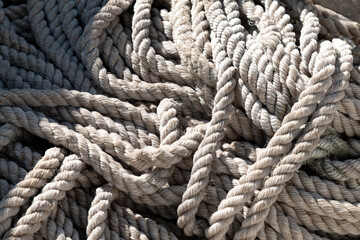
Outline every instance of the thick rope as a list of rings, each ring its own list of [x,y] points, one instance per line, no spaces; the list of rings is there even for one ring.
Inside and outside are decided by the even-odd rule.
[[[358,239],[360,231],[360,24],[322,6],[303,0],[239,0],[159,0],[94,1],[72,0],[32,0],[0,1],[0,238],[9,239],[198,239]]]

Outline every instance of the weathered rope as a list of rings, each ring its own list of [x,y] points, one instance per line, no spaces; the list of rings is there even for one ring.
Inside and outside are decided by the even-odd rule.
[[[0,239],[196,239],[359,239],[360,232],[360,24],[322,6],[303,0],[204,0],[107,0],[30,0],[0,1]]]

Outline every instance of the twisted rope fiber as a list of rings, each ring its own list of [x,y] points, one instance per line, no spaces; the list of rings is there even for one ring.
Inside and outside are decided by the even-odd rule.
[[[360,232],[360,24],[311,1],[269,0],[262,1],[242,0],[157,0],[95,1],[75,0],[20,0],[0,1],[0,239],[165,239],[359,239]]]

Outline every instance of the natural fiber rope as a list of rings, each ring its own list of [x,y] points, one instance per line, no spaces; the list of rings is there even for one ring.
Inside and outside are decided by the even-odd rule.
[[[0,1],[0,237],[6,239],[195,239],[359,239],[360,232],[360,24],[326,8],[308,1],[278,0],[253,1],[249,0],[157,0],[106,0],[28,0]]]

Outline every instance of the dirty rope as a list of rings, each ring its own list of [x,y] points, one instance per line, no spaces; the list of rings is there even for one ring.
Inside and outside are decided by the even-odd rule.
[[[0,3],[0,238],[9,239],[214,239],[356,239],[360,234],[360,24],[321,6],[309,2],[289,0],[221,0],[13,0]]]

